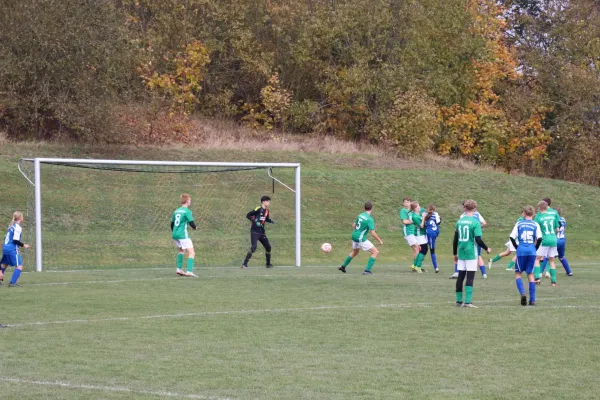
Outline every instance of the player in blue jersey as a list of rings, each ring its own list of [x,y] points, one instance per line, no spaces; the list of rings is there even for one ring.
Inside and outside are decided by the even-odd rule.
[[[481,270],[482,276],[483,279],[487,279],[487,273],[486,269],[485,264],[481,255],[481,250],[482,250],[481,246],[477,245],[477,250],[478,256],[477,261],[479,265],[479,269]],[[477,221],[479,221],[482,229],[487,225],[486,221],[480,213],[476,209],[473,216]],[[455,279],[458,277],[459,273],[456,262],[454,268],[454,274],[450,276],[450,279]],[[464,212],[461,216],[462,217],[466,215]],[[463,206],[464,208],[464,203]]]
[[[439,226],[442,222],[442,219],[436,211],[436,207],[434,204],[430,204],[428,208],[428,212],[425,218],[425,223],[427,239],[430,250],[431,257],[433,266],[436,273],[440,272],[439,271],[437,261],[437,257],[435,251],[436,240],[439,234]]]
[[[534,275],[534,268],[537,256],[537,252],[542,242],[542,232],[539,224],[532,220],[535,214],[535,209],[531,206],[526,206],[523,210],[525,219],[517,222],[512,231],[510,236],[510,240],[517,252],[517,261],[515,267],[515,274],[516,284],[521,297],[521,306],[527,306],[527,298],[522,279],[522,273],[526,272],[529,282],[529,305],[535,306],[536,302],[535,291],[536,293],[536,283]]]
[[[565,270],[567,276],[572,276],[573,274],[570,268],[570,266],[565,256],[566,242],[566,228],[567,224],[566,220],[562,215],[560,208],[556,207],[555,210],[558,214],[560,218],[560,226],[557,232],[557,249],[558,257]],[[545,271],[548,261],[546,257],[543,262],[542,272]],[[547,271],[546,274],[549,275]]]
[[[22,229],[21,224],[24,220],[22,212],[16,211],[13,214],[13,218],[7,230],[2,249],[2,257],[0,261],[0,284],[2,283],[5,270],[10,266],[16,267],[13,273],[8,287],[16,287],[20,286],[17,282],[22,272],[23,266],[22,258],[18,247],[29,248],[29,245],[22,242]]]

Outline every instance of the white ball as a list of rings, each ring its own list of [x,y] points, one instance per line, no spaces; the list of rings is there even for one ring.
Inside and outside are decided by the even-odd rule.
[[[329,253],[332,249],[332,245],[329,243],[326,243],[322,244],[321,248],[324,252]]]

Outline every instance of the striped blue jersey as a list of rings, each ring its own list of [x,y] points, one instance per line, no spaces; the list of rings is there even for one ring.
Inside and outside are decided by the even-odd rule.
[[[536,256],[536,243],[538,239],[542,237],[542,232],[539,224],[531,220],[526,220],[521,220],[516,223],[511,233],[510,237],[514,239],[518,242],[517,255],[518,257],[523,256]]]
[[[566,227],[566,221],[564,217],[560,217],[560,221],[561,225],[558,230],[557,235],[557,240],[560,241],[565,241],[566,239],[565,233]]]
[[[2,252],[3,250],[3,254],[13,254],[18,252],[18,245],[14,244],[13,241],[14,240],[22,241],[22,229],[19,224],[15,222],[14,224],[10,225],[7,229],[7,231],[3,245]]]
[[[485,219],[482,216],[478,211],[475,211],[473,215],[474,218],[481,223],[486,223]],[[461,216],[462,217],[467,215],[465,211]]]
[[[427,222],[426,223],[426,230],[427,236],[432,237],[437,236],[439,233],[439,226],[441,223],[441,218],[437,212],[433,212],[431,216]]]

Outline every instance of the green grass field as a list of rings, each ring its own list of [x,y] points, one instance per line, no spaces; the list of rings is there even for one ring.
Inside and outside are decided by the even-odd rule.
[[[0,173],[4,180],[0,214],[8,221],[13,210],[25,208],[30,189],[16,168],[16,159],[29,156],[253,161],[297,161],[303,164],[303,268],[293,268],[293,228],[290,195],[277,188],[272,211],[278,223],[268,230],[273,239],[275,270],[264,269],[262,252],[257,254],[248,272],[235,267],[247,246],[245,235],[233,241],[215,230],[198,260],[199,279],[179,278],[173,273],[174,253],[168,239],[168,216],[154,215],[171,206],[170,190],[183,190],[185,182],[175,184],[158,199],[142,193],[151,178],[127,178],[127,186],[98,177],[88,179],[81,170],[45,175],[45,273],[24,273],[21,288],[0,287],[3,304],[0,321],[10,327],[0,330],[4,350],[0,362],[0,399],[145,399],[174,398],[209,399],[594,399],[598,397],[597,365],[600,359],[598,324],[600,277],[598,221],[592,217],[599,188],[556,181],[504,175],[497,172],[392,168],[369,156],[158,149],[123,149],[116,157],[113,149],[68,148],[57,145],[8,144],[0,149]],[[487,280],[476,278],[474,299],[477,309],[454,308],[454,281],[449,280],[451,229],[463,198],[475,198],[490,225],[483,238],[495,250],[501,250],[521,206],[550,195],[568,219],[568,255],[576,275],[567,279],[559,263],[558,287],[551,288],[546,279],[538,288],[538,307],[520,307],[513,274],[504,270],[503,263],[492,269]],[[397,213],[404,194],[435,204],[445,220],[438,249],[442,272],[417,275],[409,271],[409,251],[401,237]],[[341,274],[336,268],[348,252],[349,228],[365,200],[373,200],[378,231],[385,242],[372,276],[360,275],[368,257],[362,253],[350,266],[348,275]],[[232,230],[247,229],[243,216],[256,200],[224,194],[205,199],[198,188],[195,210],[212,202],[242,214],[228,222]],[[321,242],[330,241],[335,249],[327,255],[318,250]],[[140,214],[123,205],[134,193]],[[112,217],[118,217],[119,235],[111,237]],[[24,269],[33,270],[30,253]]]

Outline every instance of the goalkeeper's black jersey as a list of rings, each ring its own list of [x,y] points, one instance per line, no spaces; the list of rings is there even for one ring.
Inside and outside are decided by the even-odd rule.
[[[249,212],[246,217],[252,222],[251,228],[251,232],[260,233],[265,234],[265,222],[272,222],[270,215],[269,210],[260,206]]]

